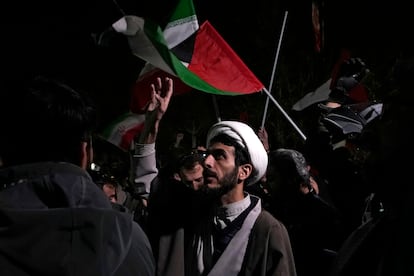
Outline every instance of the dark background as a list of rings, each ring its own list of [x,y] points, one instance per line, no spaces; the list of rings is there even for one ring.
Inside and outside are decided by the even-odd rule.
[[[290,110],[292,105],[308,92],[312,91],[328,79],[342,49],[349,49],[353,56],[361,57],[371,70],[369,88],[372,98],[380,101],[387,92],[382,85],[387,79],[394,63],[399,56],[411,54],[412,17],[407,3],[400,1],[385,2],[375,1],[319,1],[323,38],[322,50],[316,53],[311,17],[311,1],[256,0],[252,1],[220,0],[194,0],[199,21],[209,20],[246,64],[268,88],[285,11],[289,12],[277,66],[272,95],[305,133],[311,125],[307,111],[296,113]],[[45,74],[65,77],[74,87],[89,92],[98,105],[101,129],[117,116],[128,110],[130,90],[144,62],[131,55],[123,41],[114,39],[108,47],[97,46],[95,38],[121,16],[123,12],[152,18],[164,25],[176,1],[147,0],[93,1],[75,0],[71,1],[16,1],[2,4],[1,15],[1,70],[3,79],[17,79],[26,75]],[[206,129],[217,119],[213,107],[213,95],[194,91],[182,96],[174,97],[167,115],[164,120],[160,140],[163,145],[171,143],[175,132],[180,130],[189,133],[193,126],[202,145]],[[221,119],[242,119],[248,121],[255,129],[261,125],[266,98],[265,94],[258,93],[250,95],[233,97],[216,96]],[[269,132],[273,147],[295,147],[304,141],[270,101],[265,124]]]

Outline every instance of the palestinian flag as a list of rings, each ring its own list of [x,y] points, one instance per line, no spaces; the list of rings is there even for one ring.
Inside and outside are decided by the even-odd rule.
[[[129,151],[131,147],[131,144],[135,135],[139,133],[143,130],[145,121],[145,114],[137,114],[129,112],[120,116],[116,119],[103,131],[102,136],[104,138],[111,143],[124,150]]]
[[[180,0],[169,22],[163,31],[158,25],[151,21],[137,16],[126,16],[114,23],[112,27],[118,32],[127,36],[132,53],[150,64],[144,68],[137,83],[145,79],[146,73],[153,76],[160,73],[151,69],[156,68],[181,80],[185,85],[197,90],[209,93],[223,95],[240,95],[253,93],[261,91],[264,86],[249,69],[209,22],[205,21],[199,28],[192,0]],[[146,90],[144,86],[136,90],[136,94],[142,94]],[[183,86],[177,92],[188,91],[187,87]]]

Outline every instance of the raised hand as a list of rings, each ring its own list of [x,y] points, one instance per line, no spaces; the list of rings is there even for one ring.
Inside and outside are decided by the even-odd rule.
[[[173,93],[173,79],[166,77],[164,80],[157,78],[155,83],[151,84],[151,100],[147,104],[145,108],[146,113],[145,122],[145,126],[138,139],[139,143],[144,144],[148,144],[155,143],[158,131],[160,121],[167,110],[169,103]]]
[[[156,120],[160,120],[165,113],[168,107],[171,97],[173,93],[173,79],[166,77],[163,81],[159,78],[157,78],[155,83],[151,84],[151,99],[148,103],[146,107],[147,117],[149,116],[152,118],[145,118],[147,119]]]
[[[268,151],[269,153],[270,147],[268,139],[268,134],[265,128],[264,127],[260,127],[257,133],[258,136],[264,147],[267,153]]]

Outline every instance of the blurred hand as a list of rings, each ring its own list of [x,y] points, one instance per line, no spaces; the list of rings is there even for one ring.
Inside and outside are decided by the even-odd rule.
[[[264,127],[260,127],[257,134],[264,147],[267,153],[268,151],[269,153],[270,147],[268,141],[268,134],[265,128]]]

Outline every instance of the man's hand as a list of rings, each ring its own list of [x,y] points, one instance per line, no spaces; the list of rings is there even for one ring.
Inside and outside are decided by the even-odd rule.
[[[143,144],[148,144],[155,143],[156,137],[158,132],[159,124],[163,116],[167,110],[169,103],[173,93],[173,79],[166,77],[163,81],[159,78],[157,78],[156,82],[151,85],[151,99],[148,103],[145,108],[146,113],[145,122],[145,126],[139,137],[138,143]]]
[[[269,153],[270,147],[268,140],[268,134],[265,128],[264,127],[260,127],[257,133],[258,136],[264,147],[267,153],[268,151]]]
[[[148,103],[146,107],[146,114],[148,120],[151,116],[152,121],[153,120],[159,121],[165,113],[168,107],[171,97],[173,93],[173,83],[172,79],[167,77],[162,82],[161,78],[157,78],[156,83],[151,84],[151,99]]]

